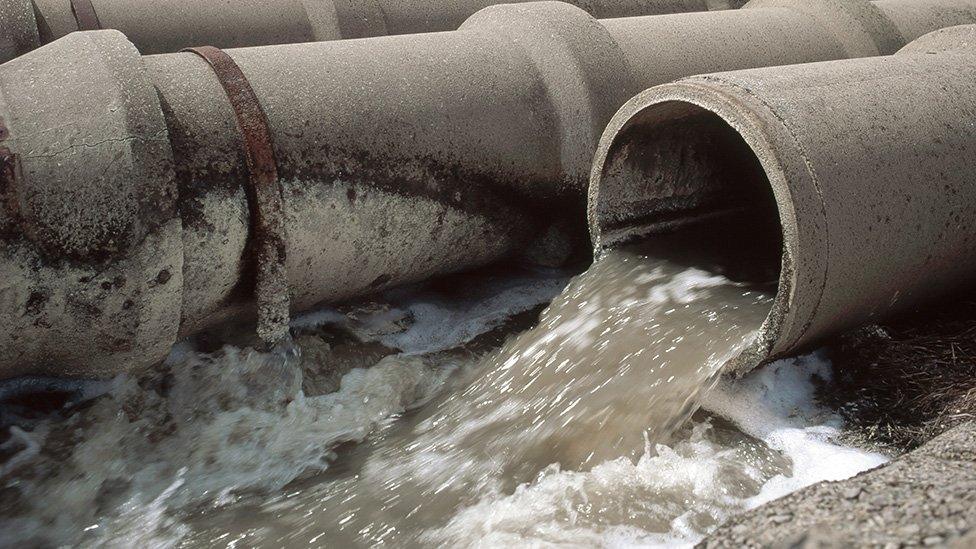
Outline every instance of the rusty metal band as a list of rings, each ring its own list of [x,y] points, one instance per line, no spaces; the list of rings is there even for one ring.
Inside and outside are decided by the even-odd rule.
[[[71,8],[79,31],[101,30],[102,28],[98,17],[91,0],[70,0]]]
[[[286,267],[286,243],[282,196],[272,138],[266,115],[245,75],[237,64],[226,52],[209,45],[183,50],[196,54],[207,62],[219,80],[236,115],[249,175],[247,191],[251,221],[249,250],[256,267],[255,295],[258,309],[258,335],[267,343],[272,345],[288,339],[289,295]]]

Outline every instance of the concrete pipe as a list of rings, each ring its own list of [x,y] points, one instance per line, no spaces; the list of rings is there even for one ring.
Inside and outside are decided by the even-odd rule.
[[[281,336],[288,311],[360,295],[439,274],[480,266],[522,251],[556,262],[566,251],[563,226],[580,231],[590,165],[600,134],[618,107],[643,87],[717,66],[740,67],[884,53],[902,43],[902,32],[871,3],[854,0],[796,0],[797,9],[762,2],[751,9],[599,21],[568,4],[543,2],[486,8],[453,32],[231,50],[215,61],[191,52],[144,57],[117,31],[78,32],[0,67],[0,174],[0,317],[5,318],[0,336],[0,378],[21,374],[104,375],[154,363],[177,338],[229,319],[253,315],[255,297],[268,339]],[[974,23],[973,0],[938,0],[932,25],[941,24],[953,5],[952,16]]]
[[[206,45],[228,48],[456,30],[467,17],[483,8],[494,4],[524,2],[529,0],[239,0],[219,2],[211,0],[0,0],[0,63],[76,31],[115,29],[123,32],[143,54],[175,52],[187,47]],[[566,0],[600,18],[609,18],[737,8],[746,0]]]
[[[769,360],[807,350],[837,331],[871,322],[976,281],[976,79],[976,26],[948,28],[922,37],[893,56],[711,74],[689,78],[647,90],[626,104],[612,120],[597,151],[590,192],[589,219],[596,247],[601,250],[628,241],[691,230],[707,220],[714,235],[736,230],[752,249],[753,257],[765,257],[779,269],[776,298],[756,344],[731,364],[741,372]]]

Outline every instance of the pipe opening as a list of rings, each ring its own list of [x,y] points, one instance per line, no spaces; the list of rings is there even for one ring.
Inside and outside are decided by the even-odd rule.
[[[693,104],[670,101],[656,104],[634,115],[616,135],[601,166],[591,205],[593,233],[598,248],[605,249],[626,243],[643,242],[642,247],[667,247],[667,256],[682,255],[685,261],[714,270],[733,279],[752,283],[769,282],[774,290],[780,274],[783,251],[783,239],[777,206],[769,181],[759,159],[739,133],[717,114]]]
[[[599,255],[608,249],[627,244],[637,244],[642,252],[721,275],[773,296],[755,338],[726,363],[726,371],[741,374],[776,357],[774,350],[783,331],[784,312],[789,310],[794,276],[792,262],[793,231],[790,211],[781,212],[780,206],[789,198],[779,196],[783,176],[763,153],[762,142],[747,141],[758,132],[742,131],[740,113],[716,103],[707,108],[688,100],[668,99],[637,109],[602,147],[592,182],[589,210],[591,231]]]

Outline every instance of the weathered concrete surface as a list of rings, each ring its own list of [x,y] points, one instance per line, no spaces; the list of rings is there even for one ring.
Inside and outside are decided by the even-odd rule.
[[[171,148],[161,109],[135,48],[112,32],[77,35],[49,47],[47,54],[25,62],[17,60],[4,65],[0,77],[0,122],[10,129],[9,137],[0,141],[0,152],[5,164],[0,183],[4,206],[0,211],[0,301],[3,307],[0,346],[6,357],[4,370],[13,376],[27,371],[51,371],[49,364],[72,364],[77,376],[92,376],[125,370],[147,357],[165,355],[175,339],[181,312],[183,253]]]
[[[41,46],[41,44],[31,0],[0,0],[0,64]]]
[[[600,134],[615,110],[640,88],[722,65],[730,68],[884,53],[905,41],[899,30],[876,22],[883,14],[864,0],[821,0],[816,4],[795,0],[796,9],[759,3],[748,9],[598,21],[584,11],[565,3],[543,2],[488,7],[471,17],[455,32],[227,50],[246,76],[267,117],[281,179],[286,231],[288,294],[295,310],[449,272],[480,266],[528,250],[560,248],[533,244],[538,235],[579,231],[590,164]],[[154,204],[153,185],[140,183],[136,168],[167,171],[166,188],[176,188],[180,241],[166,285],[179,305],[179,334],[189,334],[222,321],[252,315],[253,263],[248,251],[250,213],[245,191],[248,174],[234,112],[211,67],[192,52],[139,58],[119,32],[78,33],[0,66],[0,94],[16,108],[0,106],[12,136],[4,142],[20,167],[3,192],[11,195],[3,210],[6,242],[18,242],[0,249],[0,265],[24,265],[4,282],[0,312],[18,320],[0,335],[0,376],[34,373],[89,375],[149,365],[163,356],[156,346],[131,361],[102,361],[108,323],[100,315],[116,316],[111,303],[127,304],[138,285],[119,288],[103,277],[67,276],[55,265],[72,251],[99,250],[110,253],[77,256],[92,273],[107,273],[137,248],[144,214],[130,215],[112,226],[124,240],[101,227],[114,216],[119,187],[133,203]],[[105,288],[84,303],[89,315],[67,315],[60,301],[31,298],[37,294],[79,295],[92,287]],[[133,127],[157,127],[160,116],[165,124],[152,138],[168,139],[170,147],[143,158]],[[144,76],[121,81],[98,66],[123,62]],[[132,95],[156,98],[145,109],[126,113],[123,99],[128,85]],[[135,337],[110,331],[116,348],[141,349]],[[90,40],[117,44],[97,56],[85,50]],[[65,332],[90,346],[52,346]],[[29,263],[12,254],[16,248],[46,255]],[[142,272],[142,280],[153,288],[161,269]],[[30,206],[33,218],[16,216],[20,202]],[[966,7],[950,16],[976,23]],[[973,7],[975,0],[953,0],[952,5]],[[117,116],[129,122],[110,125]]]
[[[206,45],[228,48],[456,30],[467,17],[483,8],[494,4],[524,2],[529,0],[251,0],[216,1],[211,0],[90,0],[101,29],[121,30],[144,54],[175,52],[187,47]],[[0,63],[78,30],[97,30],[85,27],[75,16],[70,0],[0,0]],[[598,18],[609,18],[737,8],[746,0],[567,0]],[[7,33],[17,37],[14,48],[5,45]]]
[[[698,546],[708,548],[731,547],[880,547],[945,546],[971,548],[976,534],[976,424],[968,422],[934,439],[922,447],[882,467],[845,481],[821,483],[807,488],[731,519]]]
[[[873,3],[899,30],[903,36],[921,36],[933,30],[933,25],[943,28],[961,24],[959,18],[961,14],[972,14],[974,6],[952,5],[948,2],[919,2],[915,0],[877,0]]]
[[[976,273],[976,192],[971,175],[976,172],[976,129],[968,113],[976,112],[975,83],[968,75],[976,68],[973,26],[951,28],[923,38],[893,56],[703,75],[646,91],[624,106],[607,129],[595,162],[590,197],[590,227],[598,248],[676,228],[697,219],[744,211],[760,237],[771,232],[781,234],[781,242],[770,242],[781,266],[777,298],[755,346],[742,354],[732,367],[748,369],[768,359],[800,352],[839,330],[868,323],[966,284]]]

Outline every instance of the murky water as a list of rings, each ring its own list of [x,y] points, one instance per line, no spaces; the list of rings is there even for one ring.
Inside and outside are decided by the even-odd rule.
[[[490,338],[470,342],[512,315],[549,299],[565,281],[552,273],[470,287],[448,299],[417,292],[397,304],[347,311],[326,311],[301,320],[300,352],[261,354],[228,346],[212,354],[181,348],[158,373],[139,379],[120,377],[104,388],[107,395],[62,418],[21,419],[1,448],[0,524],[4,545],[77,543],[128,546],[367,546],[387,542],[396,546],[548,544],[569,546],[678,544],[697,540],[732,513],[822,478],[841,478],[879,463],[881,458],[827,442],[839,424],[811,404],[810,376],[830,374],[816,359],[775,365],[731,387],[719,380],[720,366],[750,340],[771,306],[764,286],[727,279],[720,269],[661,254],[659,250],[616,250],[571,283],[542,314],[537,326],[494,348]],[[700,403],[717,413],[695,412]]]

